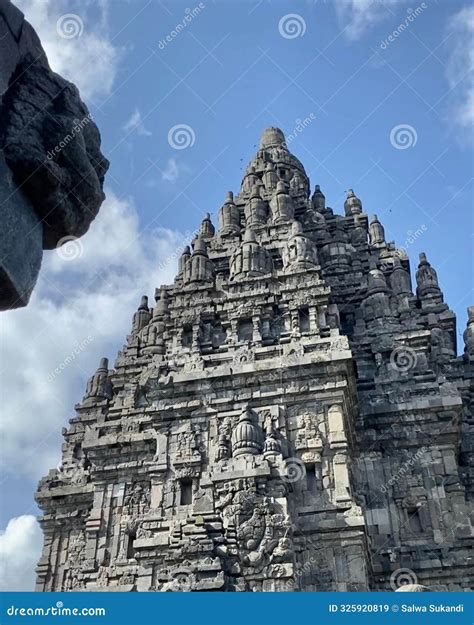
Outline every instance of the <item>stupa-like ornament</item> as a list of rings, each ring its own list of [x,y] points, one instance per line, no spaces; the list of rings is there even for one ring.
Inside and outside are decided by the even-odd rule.
[[[219,212],[219,229],[205,216],[197,236],[183,252],[174,284],[157,288],[154,305],[144,296],[131,320],[131,332],[112,369],[103,359],[64,435],[62,464],[41,481],[37,494],[45,540],[38,571],[38,590],[180,591],[342,591],[391,590],[398,571],[408,571],[418,586],[400,590],[473,590],[473,536],[470,516],[473,494],[474,309],[470,309],[463,356],[456,356],[456,317],[444,301],[435,270],[422,254],[413,291],[408,257],[387,240],[379,217],[369,220],[358,197],[350,190],[341,215],[329,208],[318,185],[310,198],[310,184],[301,162],[289,152],[282,130],[271,128],[264,131],[257,154],[246,170],[239,193],[228,194]]]

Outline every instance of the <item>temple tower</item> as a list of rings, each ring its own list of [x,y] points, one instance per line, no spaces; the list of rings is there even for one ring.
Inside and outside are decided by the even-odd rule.
[[[37,495],[45,541],[38,569],[38,590],[241,591],[347,591],[391,589],[394,572],[404,567],[413,571],[413,583],[453,590],[472,589],[472,529],[468,515],[473,472],[472,433],[472,313],[465,335],[465,355],[457,358],[455,318],[444,301],[435,270],[422,253],[413,294],[408,257],[387,239],[379,217],[369,221],[360,199],[350,189],[341,216],[328,207],[319,185],[310,198],[310,184],[302,163],[288,150],[282,130],[270,128],[263,132],[258,152],[245,171],[240,191],[228,194],[220,212],[218,230],[206,214],[196,239],[182,253],[175,282],[157,289],[153,308],[145,295],[132,319],[131,332],[112,369],[103,358],[64,434],[62,466],[41,480]]]

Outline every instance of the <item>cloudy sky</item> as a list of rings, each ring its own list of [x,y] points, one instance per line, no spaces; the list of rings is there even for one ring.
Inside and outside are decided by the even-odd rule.
[[[86,237],[60,250],[46,253],[39,283],[27,309],[2,314],[1,486],[0,589],[31,589],[41,541],[33,495],[38,479],[59,462],[61,433],[101,356],[108,356],[112,363],[130,328],[131,318],[142,294],[154,295],[154,288],[173,279],[177,256],[206,211],[215,217],[227,190],[237,191],[244,167],[254,152],[263,127],[277,124],[291,137],[291,150],[302,160],[313,184],[320,184],[331,207],[341,213],[346,189],[354,187],[368,214],[378,213],[388,237],[407,249],[415,269],[419,251],[425,251],[437,270],[448,302],[458,315],[460,349],[468,304],[474,301],[472,286],[472,150],[474,107],[473,49],[474,9],[468,2],[453,0],[398,1],[356,0],[310,1],[150,0],[16,0],[39,34],[54,70],[77,83],[103,136],[103,150],[112,163],[107,179],[107,200]]]

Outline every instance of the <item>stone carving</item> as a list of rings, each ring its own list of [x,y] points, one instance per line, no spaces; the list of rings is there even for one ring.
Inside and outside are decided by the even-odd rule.
[[[288,222],[292,220],[294,216],[294,209],[293,200],[288,192],[286,184],[282,181],[278,181],[275,195],[272,200],[271,207],[273,216],[273,220],[276,224]]]
[[[43,223],[43,244],[46,249],[54,248],[64,236],[82,236],[87,231],[92,220],[96,215],[104,199],[102,188],[108,162],[100,152],[100,136],[87,108],[81,100],[76,87],[52,71],[32,55],[27,55],[17,66],[10,80],[10,86],[3,95],[0,113],[2,132],[1,139],[6,160],[18,185],[26,192]]]
[[[219,425],[218,443],[217,456],[217,460],[227,460],[231,455],[231,436],[232,432],[231,421],[227,418],[222,421]]]
[[[237,365],[242,364],[254,362],[255,358],[255,353],[249,346],[243,346],[236,350],[233,359],[233,363]]]
[[[282,254],[284,267],[291,270],[300,269],[305,269],[310,268],[318,263],[316,249],[314,243],[307,237],[303,233],[302,224],[296,221],[292,223],[291,234]]]
[[[146,484],[136,484],[128,486],[126,492],[124,500],[124,506],[128,511],[128,515],[133,516],[139,514],[143,514],[148,508],[150,504],[150,487]]]
[[[257,422],[257,416],[254,411],[247,407],[241,414],[240,418],[232,433],[232,453],[234,457],[242,455],[254,455],[262,452],[263,448],[263,433]]]
[[[106,399],[110,399],[112,396],[112,386],[108,374],[108,358],[102,358],[99,367],[94,375],[90,379],[87,384],[85,398]]]
[[[153,311],[144,298],[133,318],[131,337],[112,368],[102,362],[64,435],[62,469],[54,469],[39,483],[37,497],[47,538],[38,568],[38,590],[109,589],[154,591],[385,591],[395,570],[407,565],[420,579],[455,587],[463,566],[463,590],[474,589],[474,577],[465,567],[474,543],[470,515],[474,498],[472,440],[473,316],[470,311],[463,356],[455,356],[455,317],[445,304],[434,270],[422,259],[415,294],[411,289],[408,258],[384,239],[381,222],[372,220],[370,235],[360,199],[349,193],[344,217],[327,208],[320,188],[309,198],[309,182],[300,162],[290,153],[278,128],[267,129],[237,196],[229,196],[221,210],[219,233],[205,216],[193,249],[184,252],[174,284],[157,289]]]
[[[232,278],[237,279],[243,276],[256,276],[271,273],[273,269],[272,259],[270,253],[258,243],[255,232],[250,227],[246,229],[242,245],[232,256],[230,260],[230,274]]]
[[[75,86],[51,71],[44,51],[34,30],[14,4],[7,0],[0,3],[0,94],[0,202],[2,206],[2,220],[0,276],[0,310],[25,306],[28,302],[39,272],[44,249],[50,249],[84,234],[97,213],[104,198],[102,189],[108,162],[101,153],[99,132]]]

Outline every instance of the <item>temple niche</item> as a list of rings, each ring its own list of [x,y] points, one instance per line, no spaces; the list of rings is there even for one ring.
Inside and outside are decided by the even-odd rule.
[[[329,207],[318,184],[313,193],[302,163],[289,151],[282,130],[268,127],[236,193],[228,192],[219,211],[218,227],[205,215],[194,240],[182,251],[174,284],[157,286],[154,302],[144,294],[131,318],[130,333],[112,368],[102,359],[64,433],[62,464],[41,480],[36,494],[45,541],[37,572],[37,590],[280,592],[393,590],[397,571],[409,569],[413,590],[474,590],[472,513],[474,464],[473,443],[474,309],[470,309],[463,356],[457,356],[455,316],[445,302],[435,269],[421,253],[413,290],[408,256],[386,239],[381,219],[364,214],[362,200],[350,189],[340,213]]]

